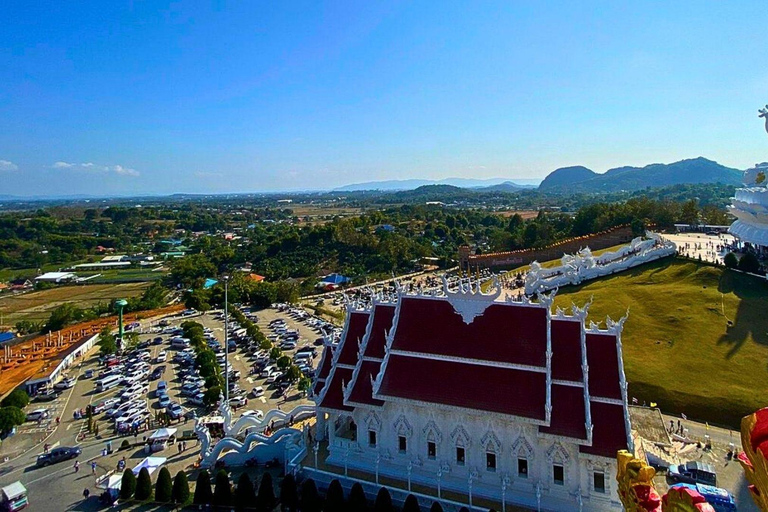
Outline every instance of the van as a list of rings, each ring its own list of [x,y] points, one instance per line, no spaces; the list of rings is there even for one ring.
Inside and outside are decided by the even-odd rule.
[[[294,361],[296,362],[303,361],[308,362],[312,360],[312,353],[310,352],[297,352],[294,357]]]
[[[120,384],[123,379],[121,375],[111,375],[100,379],[95,382],[96,391],[101,392],[105,391]]]
[[[176,337],[172,339],[171,343],[171,347],[175,349],[181,349],[189,347],[190,342],[189,339],[181,337]]]
[[[26,421],[37,421],[49,417],[49,413],[48,409],[38,409],[26,414]]]

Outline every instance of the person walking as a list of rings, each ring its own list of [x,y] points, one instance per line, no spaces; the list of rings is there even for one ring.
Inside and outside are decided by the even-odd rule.
[[[95,461],[93,461],[91,462],[92,474],[96,474],[96,471],[97,465]]]
[[[79,468],[80,464],[79,461],[76,460],[74,464],[74,467],[75,473],[79,472]]]
[[[86,501],[89,498],[90,494],[90,492],[88,488],[85,488],[83,492],[83,496]]]

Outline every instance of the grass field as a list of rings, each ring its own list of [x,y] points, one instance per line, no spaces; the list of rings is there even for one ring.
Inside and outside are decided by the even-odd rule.
[[[664,412],[685,413],[689,418],[737,428],[742,416],[768,404],[768,282],[721,268],[673,258],[666,259],[579,286],[562,288],[554,301],[559,306],[582,305],[593,297],[589,319],[602,322],[607,314],[616,320],[629,309],[630,314],[623,331],[624,362],[629,385],[629,395],[648,402],[657,402]]]
[[[85,308],[100,303],[107,303],[114,298],[126,298],[140,295],[151,283],[144,282],[142,283],[112,284],[99,284],[64,286],[45,290],[13,295],[5,293],[0,299],[0,312],[3,318],[3,324],[11,326],[20,320],[41,321],[46,321],[50,315],[51,310],[66,302],[74,302],[78,307]]]

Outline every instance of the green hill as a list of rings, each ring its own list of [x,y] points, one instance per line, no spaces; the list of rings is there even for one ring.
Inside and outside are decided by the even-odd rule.
[[[650,187],[660,187],[683,184],[720,183],[726,185],[737,185],[741,183],[742,171],[726,167],[708,159],[700,157],[667,164],[651,164],[644,167],[622,167],[611,169],[602,174],[598,174],[584,167],[572,167],[555,170],[543,180],[539,188],[541,192],[558,193],[603,193],[640,190]]]
[[[638,398],[639,402],[657,402],[664,412],[685,413],[689,418],[738,428],[741,417],[768,404],[768,282],[724,269],[679,259],[669,258],[579,286],[561,289],[554,302],[559,306],[582,305],[594,296],[594,301],[589,313],[589,319],[602,322],[607,314],[616,319],[630,309],[622,337],[625,368],[629,386],[629,396]]]

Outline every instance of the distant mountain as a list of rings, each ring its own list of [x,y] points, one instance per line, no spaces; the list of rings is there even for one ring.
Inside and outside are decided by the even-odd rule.
[[[598,193],[641,190],[650,187],[662,187],[680,184],[693,184],[716,183],[731,185],[741,184],[742,171],[726,167],[705,158],[701,157],[668,164],[653,164],[643,167],[621,167],[608,170],[603,175],[580,166],[557,169],[548,175],[539,186],[539,191],[555,193]]]
[[[369,191],[369,190],[390,191],[413,190],[423,186],[434,185],[449,185],[454,187],[484,189],[498,185],[505,185],[505,188],[517,187],[517,189],[526,188],[533,188],[539,180],[522,179],[515,182],[502,178],[482,179],[460,178],[448,178],[440,180],[412,179],[404,180],[392,180],[365,182],[347,185],[333,189],[338,192]]]
[[[549,174],[542,182],[539,187],[539,190],[546,191],[562,187],[567,187],[576,183],[581,183],[599,176],[596,172],[582,166],[567,167],[559,168]]]

